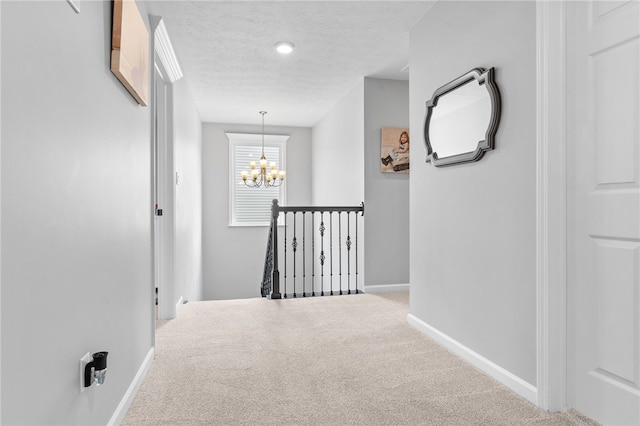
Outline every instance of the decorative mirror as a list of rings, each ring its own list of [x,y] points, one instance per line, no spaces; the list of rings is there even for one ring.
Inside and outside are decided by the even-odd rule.
[[[477,161],[483,156],[485,152],[494,148],[494,140],[500,117],[501,106],[499,92],[494,79],[494,67],[485,71],[481,68],[476,68],[437,89],[430,100],[426,103],[427,109],[424,132],[427,155],[426,161],[438,167]]]

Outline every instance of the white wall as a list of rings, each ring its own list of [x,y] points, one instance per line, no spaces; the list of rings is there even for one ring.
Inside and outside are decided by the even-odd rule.
[[[369,78],[365,78],[343,97],[313,129],[313,205],[358,205],[361,201],[365,201],[364,229],[359,230],[359,257],[364,269],[359,271],[359,282],[368,286],[409,283],[409,176],[405,174],[381,174],[380,169],[380,128],[385,127],[409,127],[409,82]]]
[[[2,241],[2,424],[104,424],[109,421],[152,346],[151,226],[152,222],[151,179],[150,108],[141,108],[109,70],[111,37],[111,2],[80,2],[81,14],[75,14],[65,1],[2,2]],[[107,382],[103,387],[79,393],[79,359],[83,354],[102,350],[109,351]]]
[[[357,83],[312,129],[312,153],[313,171],[312,182],[313,206],[356,206],[365,201],[364,172],[365,139],[364,130],[364,79]],[[366,283],[366,271],[362,269],[365,257],[366,243],[364,226],[367,216],[367,208],[365,204],[365,217],[359,217],[358,252],[358,268],[357,286],[360,291]],[[340,262],[347,264],[348,252],[344,249],[341,256],[329,256],[330,252],[327,248],[326,274],[330,275],[332,266],[337,272]],[[333,286],[328,286],[325,279],[317,274],[314,283],[317,292],[321,288],[339,290],[339,282],[333,281]],[[344,223],[340,231],[336,223],[333,233],[347,235]],[[340,240],[334,235],[334,252],[339,253]],[[321,240],[315,236],[316,252],[320,253]],[[355,234],[350,235],[355,244]],[[352,271],[353,277],[355,282],[355,271]]]
[[[0,102],[0,243],[2,240],[2,225],[1,214],[2,210],[1,181],[1,174],[2,131],[2,102]],[[2,422],[2,366],[1,333],[0,336],[0,425]],[[2,259],[1,248],[2,244],[0,244],[0,333],[2,329],[2,313],[1,309],[2,305]],[[0,55],[0,100],[3,99],[2,94],[2,55]],[[0,1],[0,26],[2,21],[2,4]],[[2,32],[0,29],[0,49],[2,45]]]
[[[364,163],[366,256],[364,260],[367,286],[393,284],[405,284],[409,282],[409,175],[404,173],[380,173],[381,146],[380,137],[381,128],[386,127],[409,128],[409,83],[405,81],[365,78],[364,83]],[[420,156],[422,152],[419,139],[414,143],[410,143],[410,154],[418,161],[423,160]]]
[[[174,113],[174,164],[175,170],[178,174],[178,180],[175,190],[175,204],[176,208],[175,223],[175,286],[174,293],[178,303],[181,297],[185,300],[202,300],[203,296],[202,237],[202,182],[201,173],[202,137],[201,132],[202,126],[186,77],[174,83],[173,91]]]
[[[350,92],[346,94],[330,112],[312,128],[312,162],[313,166],[312,181],[313,205],[359,205],[364,199],[364,81],[360,81]]]
[[[410,196],[411,204],[411,314],[438,331],[532,385],[536,383],[535,192],[535,139],[536,105],[535,2],[438,2],[411,31],[410,88],[412,155]],[[496,137],[496,149],[487,153],[480,162],[444,168],[435,168],[416,155],[415,147],[422,139],[426,102],[437,88],[476,67],[494,67],[503,102],[501,121]]]
[[[225,132],[261,134],[262,129],[260,125],[249,125],[204,123],[202,127],[202,176],[204,295],[204,299],[230,299],[260,297],[260,283],[262,279],[269,227],[229,227],[229,190],[228,139]],[[265,133],[289,135],[286,157],[287,163],[287,205],[309,205],[311,201],[311,130],[307,128],[274,126],[265,126]]]

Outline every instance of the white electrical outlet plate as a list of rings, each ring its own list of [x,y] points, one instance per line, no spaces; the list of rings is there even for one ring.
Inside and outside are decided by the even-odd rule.
[[[84,376],[85,368],[86,364],[87,364],[92,361],[92,357],[90,353],[86,353],[80,360],[80,392],[82,393],[87,389],[89,389],[84,386]]]

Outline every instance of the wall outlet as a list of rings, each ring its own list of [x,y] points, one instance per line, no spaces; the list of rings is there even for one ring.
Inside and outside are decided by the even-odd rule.
[[[80,360],[80,393],[82,393],[88,388],[84,386],[84,382],[85,366],[92,361],[92,357],[90,353],[86,353]]]

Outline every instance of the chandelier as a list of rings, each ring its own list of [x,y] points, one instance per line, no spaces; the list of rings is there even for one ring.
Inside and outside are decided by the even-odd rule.
[[[264,115],[268,112],[264,111],[259,112],[262,116],[262,153],[258,168],[255,161],[250,161],[250,174],[246,171],[241,171],[241,178],[245,185],[249,187],[278,187],[283,183],[286,173],[284,170],[278,170],[275,162],[268,163],[264,153]],[[269,163],[269,169],[266,168]]]

